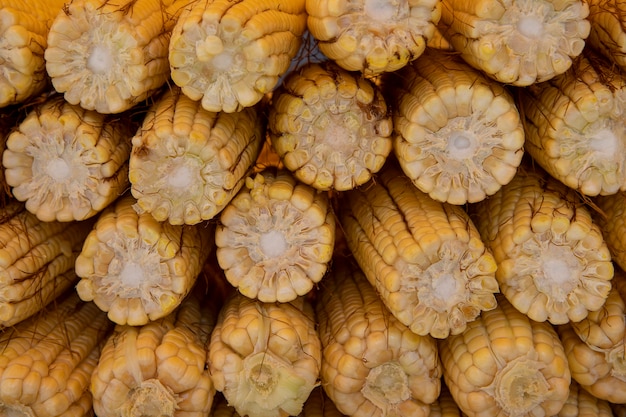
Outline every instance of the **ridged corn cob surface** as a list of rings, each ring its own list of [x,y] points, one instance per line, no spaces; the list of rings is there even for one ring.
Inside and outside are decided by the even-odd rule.
[[[577,0],[487,0],[476,1],[456,0],[442,0],[442,14],[439,26],[443,35],[468,63],[500,82],[520,86],[527,86],[536,82],[545,81],[566,71],[571,66],[573,58],[581,54],[590,31],[590,24],[587,18],[589,14],[589,7],[586,2]]]
[[[494,293],[499,291],[495,277],[496,263],[490,251],[484,245],[476,228],[465,211],[457,206],[435,201],[415,187],[407,177],[395,165],[388,165],[380,172],[375,181],[346,194],[339,213],[341,225],[349,247],[369,281],[374,286],[393,315],[417,334],[443,338],[459,333],[484,310],[493,309],[496,303]]]
[[[432,37],[441,14],[441,4],[439,0],[393,1],[372,1],[364,0],[349,2],[343,2],[332,0],[306,0],[308,18],[307,23],[312,35],[318,40],[320,50],[341,67],[350,71],[358,71],[371,75],[398,70],[423,53],[427,40]]]
[[[222,210],[241,188],[259,153],[264,140],[264,127],[259,107],[253,107],[232,113],[214,112],[203,109],[199,102],[192,100],[173,87],[162,95],[146,115],[141,128],[132,139],[132,150],[129,163],[129,177],[133,196],[137,199],[136,210],[141,213],[149,213],[159,221],[167,221],[172,224],[196,224],[213,218]]]
[[[588,54],[577,58],[570,70],[548,81],[520,90],[519,106],[523,113],[526,136],[525,149],[550,175],[583,194],[591,196],[613,194],[626,188],[626,128],[623,122],[626,112],[626,78],[610,68],[611,64],[603,62]]]
[[[242,416],[248,414],[257,417],[282,417],[298,415],[318,380],[321,360],[321,344],[315,328],[315,319],[313,309],[302,297],[290,303],[263,303],[236,293],[227,300],[220,313],[208,347],[210,370],[216,389],[224,394],[227,401]]]
[[[624,2],[621,0],[585,0],[589,6],[589,14],[588,19],[590,23],[590,33],[585,43],[602,53],[603,55],[611,60],[621,68],[626,68],[626,11]]]
[[[430,409],[429,417],[463,417],[465,416],[459,408],[446,385],[442,380],[440,394],[436,401],[431,404]]]
[[[226,279],[244,295],[265,302],[289,302],[310,292],[326,273],[333,253],[335,237],[335,216],[327,195],[319,192],[312,187],[297,182],[291,173],[285,170],[275,171],[267,170],[247,178],[245,186],[222,212],[215,236],[218,264],[224,269]]]
[[[12,195],[20,201],[24,201],[27,209],[43,221],[63,221],[84,220],[97,214],[123,193],[128,186],[128,164],[135,125],[127,120],[112,119],[94,111],[84,110],[79,106],[68,103],[59,95],[47,99],[44,103],[35,107],[8,137],[2,158],[7,184],[12,187]]]
[[[25,115],[26,111],[21,110],[18,105],[6,107],[0,112],[0,155],[6,150],[6,141],[8,136],[15,127],[19,125]],[[7,184],[4,171],[5,171],[4,165],[0,163],[1,167],[0,168],[0,206],[13,199],[13,196],[11,192],[11,187]]]
[[[557,417],[613,417],[613,413],[608,401],[597,398],[581,387],[576,381],[572,380],[570,387],[570,394],[565,404],[561,410],[557,415]]]
[[[429,416],[430,406],[438,397],[440,392],[441,366],[435,340],[429,336],[416,335],[389,312],[376,292],[357,265],[348,259],[336,258],[332,269],[320,285],[321,289],[316,302],[316,310],[322,349],[321,383],[324,389],[342,413],[352,416]]]
[[[192,4],[180,16],[172,33],[169,50],[169,58],[172,80],[193,100],[201,101],[203,108],[210,111],[234,112],[256,104],[277,85],[279,79],[288,69],[301,44],[301,38],[306,28],[305,0],[211,0],[199,0]]]
[[[168,49],[171,32],[182,9],[190,3],[186,0],[124,0],[120,2],[109,0],[73,0],[54,18],[48,37],[48,46],[45,52],[46,68],[55,90],[63,94],[68,102],[101,113],[119,113],[132,107],[152,94],[168,80],[170,73],[168,58]]]
[[[505,185],[495,195],[473,207],[474,219],[484,242],[492,251],[498,265],[496,276],[502,293],[516,308],[534,320],[560,324],[584,319],[589,313],[602,307],[609,293],[614,272],[611,256],[600,229],[574,190],[568,188],[544,172],[525,165],[509,184]]]
[[[594,219],[600,227],[606,243],[610,250],[613,261],[624,270],[626,270],[626,239],[624,238],[626,231],[626,192],[622,191],[612,195],[602,196],[597,197],[593,201],[600,211],[594,217]]]
[[[378,86],[358,73],[348,72],[330,62],[306,65],[287,76],[282,86],[273,93],[269,111],[268,128],[271,143],[287,169],[293,172],[297,179],[320,190],[332,190],[343,191],[352,189],[367,182],[373,174],[380,170],[392,149],[392,120],[381,92]]]
[[[76,273],[81,279],[75,288],[83,300],[92,301],[108,314],[109,319],[117,324],[139,326],[166,316],[174,310],[190,292],[214,246],[214,228],[212,224],[184,225],[175,225],[165,222],[158,222],[149,214],[137,214],[133,208],[136,200],[127,193],[102,212],[86,239],[75,264]]]
[[[460,409],[469,417],[487,416],[491,417],[516,416],[556,416],[564,406],[569,396],[571,376],[565,351],[554,328],[548,323],[533,321],[514,307],[503,297],[499,296],[497,308],[484,312],[461,333],[439,341],[439,350],[443,366],[444,380]]]
[[[512,96],[503,86],[474,69],[454,54],[427,50],[423,55],[401,71],[391,74],[384,84],[388,89],[388,103],[393,107],[394,141],[394,152],[404,172],[418,188],[436,200],[456,204],[475,203],[493,194],[513,178],[523,157],[524,131],[517,107]]]

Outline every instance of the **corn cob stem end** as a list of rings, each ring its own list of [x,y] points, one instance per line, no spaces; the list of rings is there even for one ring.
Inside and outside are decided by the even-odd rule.
[[[607,362],[611,364],[612,367],[611,372],[611,376],[620,380],[626,382],[626,347],[622,344],[617,347],[611,350],[606,353]]]
[[[409,388],[409,383],[407,375],[400,364],[396,362],[386,362],[372,369],[367,376],[366,381],[361,391],[366,398],[383,410],[386,410],[409,399],[411,395]]]
[[[122,407],[121,417],[135,417],[150,416],[173,417],[177,408],[177,399],[174,393],[166,387],[157,379],[149,379],[144,381],[137,387],[133,389],[129,392],[127,401]]]
[[[0,416],[5,417],[36,417],[31,407],[26,406],[19,404],[5,404],[0,401]]]

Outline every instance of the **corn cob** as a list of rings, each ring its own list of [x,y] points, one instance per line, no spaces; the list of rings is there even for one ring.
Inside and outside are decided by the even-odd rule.
[[[435,201],[412,185],[409,179],[395,165],[386,165],[376,179],[365,186],[347,193],[341,207],[340,220],[348,245],[370,283],[374,286],[393,315],[419,335],[430,335],[437,338],[444,338],[451,334],[459,334],[482,310],[494,309],[496,301],[494,295],[499,290],[495,277],[496,264],[492,255],[480,239],[479,233],[467,214],[459,207]]]
[[[509,184],[505,185],[492,197],[474,206],[475,221],[483,240],[492,251],[498,265],[496,276],[502,293],[519,311],[540,322],[547,320],[553,324],[562,324],[571,321],[579,321],[586,317],[589,311],[599,310],[608,296],[614,271],[610,254],[598,225],[592,221],[591,214],[578,198],[576,193],[537,168],[523,167]]]
[[[207,416],[211,408],[215,391],[206,362],[206,347],[217,316],[217,300],[207,296],[196,290],[183,300],[180,306],[167,316],[139,327],[118,324],[104,346],[98,363],[91,377],[91,391],[94,403],[94,410],[98,417],[124,417],[158,415],[162,417],[180,417]]]
[[[0,414],[7,416],[66,417],[80,417],[93,415],[91,395],[89,391],[89,378],[98,360],[101,348],[112,327],[111,323],[101,311],[92,303],[83,303],[75,293],[71,291],[68,295],[58,299],[56,304],[38,315],[20,323],[0,334]]]
[[[195,226],[178,226],[156,221],[150,214],[137,214],[133,208],[136,200],[127,194],[113,203],[103,211],[87,237],[75,264],[76,274],[81,278],[76,288],[81,298],[86,301],[92,301],[108,314],[109,319],[120,325],[140,326],[168,315],[181,303],[194,285],[206,259],[214,248],[213,238],[215,228],[210,224],[199,224]]]
[[[23,118],[22,114],[23,112],[16,106],[4,107],[0,113],[0,156],[6,149],[6,139],[13,129],[17,127]],[[4,172],[6,168],[1,162],[1,157],[0,159],[0,207],[4,206],[8,201],[13,199],[11,192],[11,188],[6,181]]]
[[[394,152],[404,172],[418,188],[436,200],[456,204],[475,203],[493,194],[512,179],[523,157],[524,131],[517,108],[512,96],[499,84],[468,65],[457,56],[428,49],[423,55],[401,71],[390,76],[385,84],[389,84],[391,97],[387,100],[394,109]]]
[[[588,392],[580,387],[580,385],[573,380],[570,385],[570,394],[564,406],[556,416],[557,417],[613,417],[610,405],[608,401],[596,398]]]
[[[602,196],[597,197],[593,201],[601,213],[597,213],[594,219],[601,228],[603,236],[610,251],[613,260],[621,269],[626,270],[626,239],[624,239],[626,231],[626,191],[622,191],[612,195]]]
[[[431,404],[429,417],[465,417],[465,413],[462,413],[451,394],[445,383],[441,383],[441,391],[439,396],[436,401]]]
[[[298,184],[291,174],[284,170],[274,172],[269,170],[246,178],[246,185],[222,212],[216,232],[217,259],[229,282],[244,295],[265,302],[289,302],[311,291],[325,274],[333,252],[335,232],[335,218],[327,196],[304,184]]]
[[[495,309],[483,312],[477,319],[470,323],[464,332],[439,341],[439,350],[443,366],[444,380],[460,409],[470,417],[487,416],[556,416],[568,399],[571,376],[564,349],[553,327],[548,322],[535,322],[520,312],[503,297],[498,295],[498,303]]]
[[[91,229],[92,221],[63,223],[57,222],[43,222],[27,211],[22,203],[12,200],[0,209],[0,328],[11,326],[35,314],[78,281],[73,267],[75,260],[80,252],[83,242]]]
[[[626,128],[623,123],[626,112],[626,79],[596,58],[581,56],[575,60],[573,66],[566,72],[548,81],[520,90],[519,106],[523,113],[526,136],[525,148],[535,161],[554,177],[568,186],[590,196],[613,194],[626,188]]]
[[[591,26],[587,18],[590,9],[586,2],[577,0],[487,0],[477,1],[455,0],[442,0],[442,13],[439,27],[443,35],[468,63],[500,82],[520,86],[524,86],[547,80],[566,71],[572,65],[572,59],[582,53]]]
[[[56,91],[63,93],[67,102],[101,113],[119,113],[129,109],[152,94],[168,80],[170,74],[168,58],[169,39],[178,15],[189,2],[185,0],[124,0],[120,2],[105,0],[71,0],[54,19],[48,37],[48,47],[45,52],[46,68]]]
[[[590,32],[586,42],[589,47],[598,51],[621,68],[626,68],[626,26],[625,3],[621,0],[586,0],[589,6],[589,14],[588,19],[590,23]]]
[[[13,0],[1,2],[0,11],[0,108],[26,101],[45,90],[49,85],[49,78],[46,73],[44,57],[44,52],[47,46],[47,38],[50,25],[55,16],[64,6],[65,0]]]
[[[394,1],[365,1],[344,2],[329,0],[307,0],[308,26],[311,33],[319,42],[319,47],[322,52],[344,69],[351,71],[360,71],[370,76],[398,70],[423,53],[428,39],[432,37],[441,14],[440,0]]]
[[[380,170],[392,148],[392,121],[379,88],[372,82],[357,74],[346,71],[329,62],[307,65],[289,75],[281,88],[274,92],[269,112],[268,129],[271,142],[286,168],[293,172],[297,179],[320,190],[330,190],[345,191],[365,183],[371,178],[372,174]]]
[[[286,72],[301,43],[301,38],[306,28],[305,0],[209,0],[198,0],[181,14],[173,31],[169,49],[169,57],[172,79],[192,100],[201,100],[202,107],[209,111],[233,112],[256,104],[277,85],[280,76]]]
[[[437,399],[440,393],[441,366],[435,340],[429,336],[416,335],[389,313],[373,287],[369,284],[361,270],[348,259],[337,259],[330,274],[323,280],[316,308],[320,337],[323,351],[321,371],[322,386],[341,412],[351,416],[429,416],[430,404]]]
[[[247,108],[235,113],[216,113],[205,110],[196,102],[182,94],[179,89],[170,89],[161,97],[147,114],[141,128],[133,138],[129,174],[132,195],[137,199],[136,210],[141,213],[150,213],[157,221],[167,221],[172,224],[195,224],[212,218],[218,214],[243,186],[246,176],[257,158],[264,139],[264,129],[259,108]]]
[[[12,186],[12,193],[15,198],[26,203],[26,208],[43,221],[61,221],[84,220],[97,214],[124,192],[128,185],[128,163],[131,147],[130,139],[135,127],[126,119],[112,119],[93,111],[88,111],[65,102],[61,96],[54,96],[30,111],[26,117],[8,137],[2,160],[8,185]]]
[[[282,417],[299,415],[304,403],[317,383],[321,359],[321,344],[315,329],[313,309],[305,299],[299,298],[290,303],[263,303],[237,293],[227,300],[220,313],[209,344],[209,358],[210,370],[216,389],[224,394],[227,401],[242,416],[248,414],[258,417]]]

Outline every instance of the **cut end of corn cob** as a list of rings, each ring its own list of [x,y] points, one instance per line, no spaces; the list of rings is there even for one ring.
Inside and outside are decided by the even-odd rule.
[[[319,42],[319,47],[322,52],[344,69],[351,71],[359,71],[372,75],[398,70],[414,59],[421,55],[425,48],[427,40],[432,37],[441,14],[439,0],[404,1],[396,2],[369,0],[336,3],[314,0],[307,0],[308,26],[311,33]]]

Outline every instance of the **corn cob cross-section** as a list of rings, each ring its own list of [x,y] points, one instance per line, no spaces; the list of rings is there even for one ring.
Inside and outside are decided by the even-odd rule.
[[[441,14],[439,0],[395,1],[370,1],[364,0],[348,2],[342,2],[330,0],[307,0],[308,26],[311,33],[319,42],[319,48],[327,56],[343,68],[352,71],[359,71],[371,75],[398,70],[423,53],[428,39],[432,37]]]
[[[181,14],[173,31],[169,49],[169,57],[172,79],[192,100],[201,100],[202,107],[210,111],[234,112],[256,104],[275,87],[279,79],[288,69],[301,44],[301,38],[306,28],[305,0],[198,0]]]
[[[499,292],[495,277],[496,263],[490,251],[484,245],[476,228],[465,211],[460,207],[435,201],[415,187],[396,165],[386,165],[376,178],[365,186],[347,193],[341,207],[340,220],[348,245],[369,281],[374,286],[393,315],[417,334],[442,338],[459,333],[484,310],[493,309],[496,303],[494,293]]]
[[[381,169],[392,148],[392,121],[380,89],[374,83],[360,75],[343,70],[331,62],[306,65],[287,76],[281,88],[274,92],[270,107],[268,129],[272,145],[281,158],[286,168],[293,172],[297,179],[318,189],[344,191],[363,184]]]
[[[173,88],[164,93],[147,114],[141,128],[133,138],[129,167],[129,177],[133,196],[137,199],[136,211],[150,213],[157,221],[167,221],[172,224],[194,224],[211,219],[219,213],[241,188],[259,153],[264,140],[264,130],[259,107],[246,108],[234,113],[215,112],[204,110],[199,103],[182,94],[179,89]]]
[[[178,306],[191,290],[203,268],[204,263],[214,248],[214,228],[212,224],[184,225],[172,225],[166,222],[157,222],[149,213],[139,214],[132,207],[137,201],[127,193],[103,211],[87,237],[75,264],[76,274],[81,278],[76,288],[81,298],[86,301],[92,301],[104,311],[108,312],[108,317],[117,324],[139,326],[168,315]]]
[[[486,0],[477,1],[457,0],[442,0],[442,14],[439,27],[454,49],[470,64],[500,82],[520,86],[525,86],[538,82],[544,81],[564,72],[571,66],[573,58],[581,54],[590,31],[590,22],[586,19],[589,14],[589,7],[586,2],[578,0]]]
[[[383,85],[388,85],[390,92],[389,104],[394,108],[394,152],[404,172],[418,188],[437,200],[455,204],[475,203],[493,194],[513,178],[523,157],[524,132],[517,107],[512,96],[497,82],[488,78],[452,54],[427,50],[423,55],[398,73],[391,74]]]
[[[61,96],[54,96],[32,110],[13,132],[8,137],[2,160],[8,185],[12,186],[12,193],[17,199],[26,203],[26,208],[43,221],[61,221],[84,220],[98,213],[122,194],[128,186],[128,162],[135,125],[127,119],[112,119],[94,111],[88,111],[64,101]]]
[[[303,405],[316,385],[319,376],[321,360],[321,344],[315,328],[314,310],[302,296],[290,303],[263,303],[236,293],[227,300],[220,313],[209,344],[209,358],[210,370],[216,389],[221,392],[241,416],[249,415],[257,417],[277,417],[296,416],[302,411]]]

